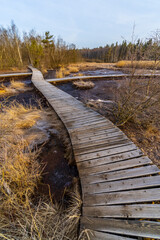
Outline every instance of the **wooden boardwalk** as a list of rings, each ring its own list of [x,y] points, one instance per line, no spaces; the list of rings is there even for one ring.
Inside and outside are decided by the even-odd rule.
[[[130,77],[132,75],[130,74],[110,74],[106,75],[101,75],[85,76],[76,76],[72,77],[58,78],[50,79],[46,79],[47,82],[56,83],[66,82],[70,81],[83,80],[88,80],[105,79],[118,79],[118,80]],[[139,78],[143,78],[143,77],[147,78],[151,78],[160,77],[160,74],[134,74],[133,78],[134,77]]]
[[[26,72],[24,73],[12,73],[4,74],[0,74],[0,78],[5,78],[18,77],[22,77],[31,76],[32,74],[32,72]]]
[[[45,81],[40,71],[32,68],[33,73],[32,77],[32,81],[35,86],[44,96],[57,113],[69,132],[80,177],[82,190],[82,198],[83,202],[80,226],[81,231],[86,228],[91,240],[98,240],[102,239],[115,240],[123,240],[149,238],[160,239],[160,222],[156,220],[160,219],[160,170],[152,162],[148,157],[144,156],[142,152],[127,138],[125,134],[121,131],[108,120],[96,112],[88,108],[82,103],[77,100],[73,97]]]

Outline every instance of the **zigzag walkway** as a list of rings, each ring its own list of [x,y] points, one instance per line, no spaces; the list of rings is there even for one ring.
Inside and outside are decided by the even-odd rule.
[[[160,239],[160,222],[156,221],[160,218],[160,204],[157,203],[160,201],[160,171],[152,162],[152,161],[141,152],[132,141],[127,138],[125,134],[121,131],[108,120],[96,112],[88,108],[82,103],[77,100],[73,97],[57,88],[44,80],[41,72],[36,69],[32,68],[33,73],[32,77],[32,81],[35,86],[45,97],[64,123],[69,133],[71,140],[82,186],[82,201],[83,199],[82,214],[80,225],[81,231],[86,228],[91,239],[101,239],[118,240],[141,239],[141,237],[148,238]]]

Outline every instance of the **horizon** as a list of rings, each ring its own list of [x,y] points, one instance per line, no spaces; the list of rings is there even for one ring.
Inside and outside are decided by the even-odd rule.
[[[54,35],[55,38],[61,37],[67,44],[75,44],[77,48],[81,49],[84,48],[94,48],[103,47],[117,42],[120,43],[124,40],[131,41],[134,23],[135,25],[135,37],[144,40],[150,36],[152,31],[159,29],[160,23],[159,17],[160,3],[158,0],[143,0],[140,2],[137,0],[129,2],[127,0],[123,0],[120,2],[116,0],[109,1],[101,0],[98,2],[94,0],[86,2],[83,0],[76,2],[72,0],[67,1],[65,0],[58,1],[46,0],[45,2],[36,0],[32,1],[30,0],[22,1],[18,0],[14,1],[8,0],[9,1],[1,0],[1,8],[0,25],[4,27],[8,27],[13,19],[21,34],[24,31],[29,32],[32,28],[38,33],[42,35],[47,31]]]

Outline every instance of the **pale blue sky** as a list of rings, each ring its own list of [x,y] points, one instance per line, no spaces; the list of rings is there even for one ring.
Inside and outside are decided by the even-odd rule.
[[[136,26],[135,30],[135,34],[139,37],[144,39],[150,35],[150,33],[156,29],[160,29],[160,0],[76,0],[10,0],[0,0],[0,25],[7,27],[11,22],[13,20],[21,32],[33,29],[42,34],[46,31],[49,31],[57,37],[58,36],[62,37],[67,43],[75,43],[77,47],[89,47],[104,46],[108,43],[117,42],[115,41],[121,42],[123,36],[127,41],[131,40],[131,37],[134,21]]]

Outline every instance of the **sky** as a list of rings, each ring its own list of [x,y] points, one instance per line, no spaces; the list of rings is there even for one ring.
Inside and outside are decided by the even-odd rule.
[[[102,46],[113,43],[120,42],[124,40],[130,41],[131,39],[134,23],[135,25],[135,38],[140,38],[144,40],[151,35],[151,32],[160,29],[160,0],[76,0],[9,0],[0,0],[0,25],[7,28],[13,20],[21,33],[25,30],[27,32],[34,28],[38,33],[42,34],[46,31],[48,31],[56,37],[61,37],[68,44],[74,43],[79,48],[87,47],[92,48]]]

